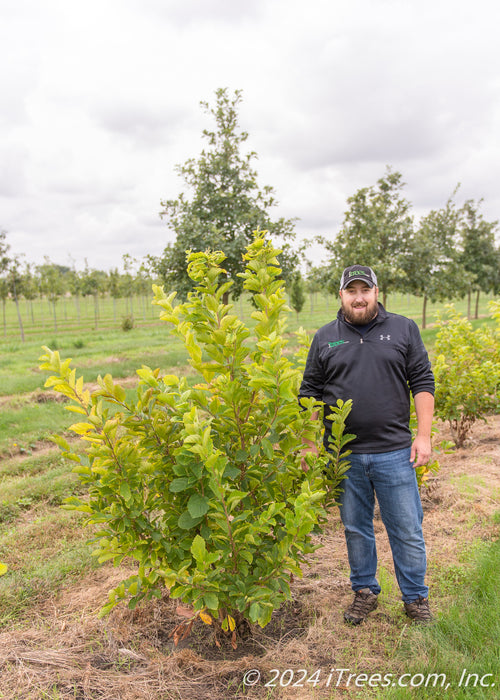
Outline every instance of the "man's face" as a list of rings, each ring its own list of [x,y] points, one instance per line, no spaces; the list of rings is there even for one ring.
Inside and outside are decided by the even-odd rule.
[[[344,315],[347,321],[351,323],[361,325],[370,322],[378,313],[378,287],[371,287],[361,280],[354,280],[345,289],[340,291],[341,304]]]

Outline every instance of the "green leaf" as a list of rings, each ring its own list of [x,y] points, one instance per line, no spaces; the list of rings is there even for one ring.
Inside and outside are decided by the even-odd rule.
[[[253,602],[250,607],[249,611],[249,615],[250,621],[254,622],[258,622],[260,617],[261,616],[263,611],[261,605],[257,602]]]
[[[272,459],[274,455],[274,450],[273,446],[267,438],[263,438],[261,443],[263,451],[265,455],[268,459]]]
[[[240,469],[230,464],[228,464],[225,469],[223,475],[224,479],[230,479],[232,480],[237,478],[241,473]]]
[[[187,505],[190,515],[194,518],[199,518],[203,516],[208,512],[209,508],[209,503],[208,499],[200,494],[194,493],[190,498]]]
[[[174,479],[170,484],[169,489],[170,492],[175,493],[181,492],[185,490],[189,487],[189,479],[186,477],[179,477]]]
[[[120,495],[124,498],[127,503],[131,501],[132,497],[131,491],[129,486],[127,482],[123,481],[120,485]]]
[[[178,519],[178,523],[179,527],[183,529],[188,530],[198,525],[202,518],[196,518],[192,517],[190,513],[186,510],[180,515]]]
[[[114,388],[114,395],[116,399],[120,402],[124,403],[126,396],[125,391],[122,386],[121,387],[118,383]]]
[[[207,608],[214,611],[218,610],[219,603],[217,595],[214,593],[208,592],[203,595],[203,599],[205,604]]]
[[[206,556],[207,554],[205,541],[200,535],[196,535],[190,548],[192,553],[194,557],[197,562],[201,563],[205,562]]]

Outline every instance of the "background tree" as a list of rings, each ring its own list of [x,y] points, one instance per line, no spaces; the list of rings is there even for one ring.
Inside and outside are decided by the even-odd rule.
[[[113,300],[113,318],[116,322],[117,314],[117,300],[123,296],[123,286],[121,280],[121,276],[117,268],[111,269],[108,274],[108,290]]]
[[[3,332],[5,339],[7,336],[6,310],[6,303],[9,295],[8,288],[8,283],[7,278],[5,274],[0,274],[0,298],[2,301],[2,308],[3,328]]]
[[[350,208],[346,211],[342,228],[334,240],[319,239],[331,254],[329,263],[331,284],[330,290],[336,292],[342,271],[346,266],[357,264],[369,265],[376,272],[384,306],[387,294],[404,288],[406,278],[404,270],[404,259],[407,253],[407,244],[413,231],[413,218],[410,213],[411,203],[400,194],[404,185],[401,173],[392,171],[388,166],[385,176],[379,179],[376,186],[362,188],[347,200]]]
[[[498,225],[498,221],[486,222],[479,210],[482,199],[477,204],[472,200],[467,200],[461,210],[460,233],[461,253],[460,260],[469,277],[468,300],[468,318],[471,318],[471,302],[472,292],[476,293],[474,318],[478,318],[479,297],[481,291],[486,293],[498,287],[500,274],[498,254],[495,243],[495,235]]]
[[[406,275],[408,291],[423,298],[422,317],[422,327],[426,328],[426,312],[428,298],[433,302],[449,300],[464,295],[468,287],[468,276],[462,265],[460,250],[458,244],[458,228],[461,215],[452,198],[457,191],[456,189],[443,208],[431,211],[421,220],[417,229],[409,239],[406,256],[403,265]]]
[[[122,255],[123,267],[124,271],[121,278],[122,286],[122,293],[126,300],[126,305],[127,313],[133,316],[134,312],[133,298],[134,294],[134,267],[136,260],[127,253]]]
[[[3,310],[3,316],[4,336],[6,336],[6,302],[8,297],[11,297],[15,303],[22,342],[24,342],[24,329],[19,306],[19,296],[21,292],[22,284],[22,276],[20,272],[20,255],[9,256],[8,253],[10,247],[6,240],[7,231],[0,231],[0,297],[2,298]]]
[[[99,318],[99,293],[105,293],[107,286],[107,274],[103,271],[89,268],[87,261],[85,261],[85,269],[82,275],[82,294],[84,297],[88,296],[92,296],[94,301],[94,327],[97,331]]]
[[[314,311],[314,302],[318,293],[327,293],[329,289],[328,283],[329,279],[328,268],[327,266],[313,266],[308,260],[306,264],[307,269],[306,282],[306,290],[309,294],[310,298],[310,309],[311,315]]]
[[[134,283],[134,287],[137,294],[140,297],[143,311],[143,319],[146,320],[148,298],[151,294],[152,290],[153,278],[154,273],[151,267],[149,258],[145,257],[140,263],[136,272]]]
[[[9,246],[6,241],[7,232],[2,230],[0,233],[0,297],[2,300],[3,318],[4,336],[7,334],[6,327],[6,302],[9,294],[7,276],[7,272],[10,261],[8,254]]]
[[[71,294],[74,299],[77,315],[77,319],[79,325],[80,322],[80,298],[82,294],[82,289],[83,285],[82,274],[78,271],[77,271],[73,263],[73,266],[66,274],[67,287]]]
[[[294,277],[290,286],[290,304],[297,314],[297,319],[300,312],[302,311],[306,298],[305,294],[304,281],[300,272],[301,271],[297,271]]]
[[[22,292],[23,296],[26,301],[32,324],[34,325],[35,321],[33,306],[33,300],[37,298],[38,294],[38,285],[34,271],[34,267],[31,263],[25,262],[24,269],[22,276]]]
[[[51,262],[47,255],[45,258],[45,264],[38,266],[38,271],[40,278],[41,288],[42,292],[47,299],[52,308],[54,324],[54,332],[57,332],[57,317],[56,306],[57,302],[64,292],[65,288],[64,281],[62,274],[61,267]]]
[[[19,298],[23,290],[23,277],[20,268],[20,256],[18,255],[11,258],[8,270],[8,285],[9,293],[15,304],[22,343],[25,341],[24,328],[19,303]]]
[[[241,148],[248,137],[248,133],[239,129],[237,109],[241,101],[241,91],[236,90],[231,97],[226,88],[217,90],[215,106],[211,108],[207,102],[201,102],[204,111],[215,119],[215,130],[203,130],[203,137],[209,143],[197,159],[190,159],[175,168],[192,194],[190,200],[183,192],[175,199],[161,200],[162,209],[160,215],[176,235],[175,242],[167,245],[162,256],[158,261],[157,272],[169,288],[175,288],[180,296],[185,297],[194,285],[186,273],[186,251],[222,250],[226,257],[224,264],[227,276],[234,282],[231,292],[235,299],[240,295],[243,287],[243,280],[237,275],[244,270],[243,254],[247,245],[252,241],[252,232],[257,229],[266,229],[273,236],[289,239],[294,237],[293,221],[282,218],[275,222],[270,221],[268,210],[277,203],[271,186],[260,188],[257,182],[257,174],[251,165],[257,156],[255,152],[241,154]],[[282,266],[287,267],[286,257],[282,254]]]

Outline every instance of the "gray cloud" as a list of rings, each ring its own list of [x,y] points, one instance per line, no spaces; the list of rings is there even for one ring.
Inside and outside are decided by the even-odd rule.
[[[0,17],[2,113],[0,117],[0,168],[1,228],[8,230],[12,248],[40,262],[46,253],[64,263],[70,253],[79,265],[86,256],[93,267],[117,266],[125,252],[138,256],[160,252],[172,234],[158,216],[161,198],[176,197],[183,185],[173,166],[198,155],[203,146],[202,129],[214,126],[199,107],[199,100],[212,100],[215,88],[227,86],[244,90],[239,123],[251,134],[247,146],[257,151],[259,182],[274,186],[279,203],[274,216],[299,217],[298,235],[333,234],[342,223],[347,198],[361,187],[374,184],[389,164],[402,172],[417,217],[444,204],[458,182],[463,183],[456,198],[485,198],[483,212],[492,219],[500,217],[500,197],[496,186],[499,160],[500,84],[496,75],[500,58],[496,32],[500,9],[493,0],[483,0],[473,5],[462,0],[423,0],[417,4],[383,0],[311,0],[306,6],[297,0],[245,3],[228,0],[123,0],[90,0],[83,4],[18,0],[1,4]]]

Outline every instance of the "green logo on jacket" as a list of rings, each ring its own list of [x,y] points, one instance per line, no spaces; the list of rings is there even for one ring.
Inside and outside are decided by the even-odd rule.
[[[343,344],[347,343],[350,341],[340,340],[338,341],[332,342],[328,342],[328,346],[331,347],[336,347]]]

